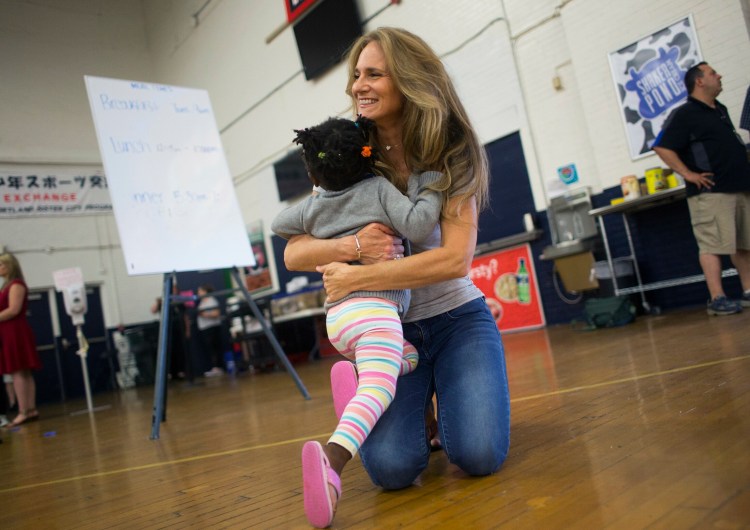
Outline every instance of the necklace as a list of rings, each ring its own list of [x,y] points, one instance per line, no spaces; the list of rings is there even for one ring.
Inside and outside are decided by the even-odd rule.
[[[396,148],[400,146],[400,144],[396,144],[396,145],[385,145],[386,151],[390,151],[391,149]]]

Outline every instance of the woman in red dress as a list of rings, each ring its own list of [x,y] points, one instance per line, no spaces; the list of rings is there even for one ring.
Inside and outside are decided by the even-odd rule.
[[[0,374],[11,374],[19,408],[18,416],[8,426],[13,427],[40,418],[36,408],[36,390],[35,383],[31,370],[39,370],[42,366],[36,347],[34,336],[26,317],[27,307],[27,289],[21,268],[16,257],[9,253],[5,253],[0,256],[0,275],[4,280],[0,289]]]

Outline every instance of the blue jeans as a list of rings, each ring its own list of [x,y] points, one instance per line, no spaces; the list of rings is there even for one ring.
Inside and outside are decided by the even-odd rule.
[[[510,403],[503,347],[497,327],[483,299],[479,298],[435,317],[404,325],[404,337],[419,350],[419,364],[413,372],[398,378],[395,399],[376,424],[360,450],[361,460],[372,481],[384,489],[398,489],[408,487],[427,466],[430,454],[425,422],[425,412],[434,392],[437,396],[439,432],[444,449],[450,461],[468,474],[477,476],[490,474],[498,470],[507,456],[510,434]]]

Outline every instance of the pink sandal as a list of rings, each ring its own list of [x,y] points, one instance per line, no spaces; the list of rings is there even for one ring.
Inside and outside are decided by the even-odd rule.
[[[331,525],[335,514],[337,504],[341,497],[341,479],[331,467],[320,443],[316,441],[309,441],[304,444],[302,451],[303,492],[305,513],[309,523],[318,528],[325,528]],[[329,486],[334,488],[336,496],[335,503],[331,498]]]
[[[347,361],[339,361],[332,366],[330,375],[334,407],[337,418],[341,419],[344,411],[349,402],[355,397],[358,385],[358,378],[355,365],[351,362]]]

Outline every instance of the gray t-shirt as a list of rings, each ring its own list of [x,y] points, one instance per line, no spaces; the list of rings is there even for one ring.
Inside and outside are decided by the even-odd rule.
[[[198,307],[197,326],[198,330],[204,330],[212,327],[221,325],[221,317],[208,317],[202,312],[221,308],[220,307],[218,301],[214,296],[206,296],[200,300]]]
[[[323,191],[306,199],[283,211],[272,222],[271,228],[274,233],[287,239],[294,235],[308,234],[319,239],[331,239],[355,234],[369,223],[378,222],[387,225],[414,244],[431,235],[439,220],[442,203],[441,193],[426,189],[441,177],[440,172],[426,172],[419,175],[412,175],[409,180],[409,195],[405,196],[384,177],[372,176],[343,191]],[[399,305],[399,313],[405,313],[409,305],[409,291],[401,290],[357,291],[330,305],[336,304],[353,297],[382,297],[393,301]]]
[[[438,315],[456,308],[470,301],[483,296],[482,292],[474,285],[469,276],[445,281],[410,290],[413,294],[408,312],[402,318],[402,322],[413,322]],[[411,246],[412,254],[439,247],[441,243],[441,231],[438,223],[427,238],[414,242]],[[417,192],[417,188],[412,185],[412,181],[410,178],[408,192],[409,196]]]

